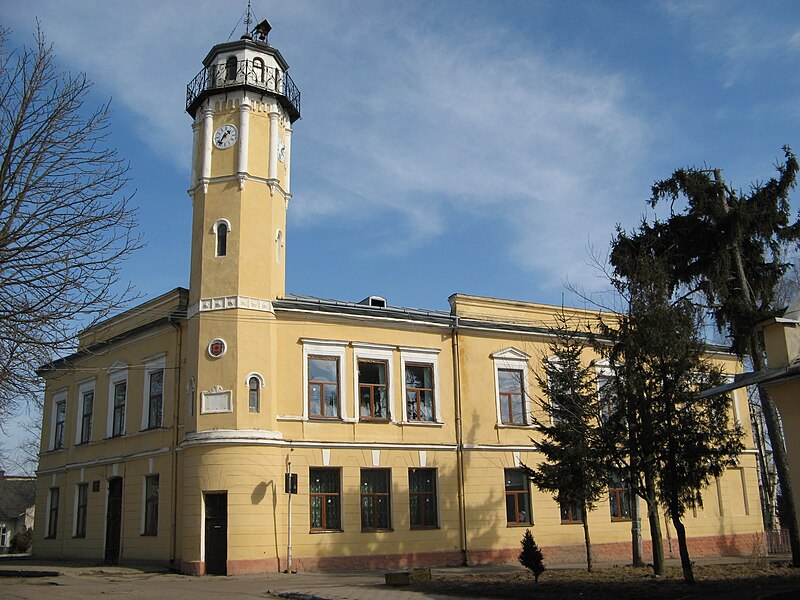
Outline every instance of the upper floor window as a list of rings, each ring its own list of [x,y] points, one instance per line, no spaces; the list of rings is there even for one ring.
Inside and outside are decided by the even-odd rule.
[[[256,82],[263,84],[265,80],[265,65],[263,60],[259,57],[255,57],[252,62],[253,77]]]
[[[527,476],[522,469],[504,469],[505,483],[505,496],[506,502],[507,524],[514,525],[531,524],[531,515],[529,481]]]
[[[491,355],[494,364],[498,421],[501,425],[525,426],[530,424],[529,411],[529,404],[527,396],[528,385],[527,376],[529,355],[514,348],[507,348]]]
[[[86,443],[90,441],[92,432],[94,401],[95,390],[93,381],[87,387],[81,386],[79,393],[80,401],[80,406],[79,439],[79,443]]]
[[[163,394],[164,372],[163,368],[149,372],[148,416],[147,428],[156,428],[161,427],[163,415]]]
[[[124,435],[125,431],[125,414],[127,391],[127,381],[122,381],[113,385],[113,414],[112,437]]]
[[[405,367],[405,375],[406,405],[407,417],[409,421],[434,421],[434,392],[433,369],[432,365],[408,363]]]
[[[227,82],[231,82],[236,80],[237,76],[237,70],[238,62],[236,56],[231,56],[226,60],[225,67],[225,78]]]
[[[64,428],[66,417],[66,396],[59,400],[55,403],[55,421],[54,440],[53,449],[61,449],[64,445]]]
[[[359,410],[360,418],[366,420],[389,420],[387,377],[388,365],[386,361],[370,359],[358,359]]]
[[[230,230],[230,226],[228,222],[224,220],[220,220],[215,225],[214,229],[216,236],[216,256],[222,257],[227,255],[227,238]]]
[[[254,413],[260,412],[260,396],[261,382],[257,376],[251,376],[248,381],[248,398],[249,412]]]
[[[339,356],[320,356],[308,356],[308,396],[309,402],[308,413],[310,417],[325,418],[338,418],[340,414],[339,405],[339,377],[340,369]]]

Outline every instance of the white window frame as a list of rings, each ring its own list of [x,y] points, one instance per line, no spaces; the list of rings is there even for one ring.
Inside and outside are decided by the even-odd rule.
[[[247,405],[248,409],[247,412],[253,414],[258,414],[262,412],[263,398],[263,391],[265,388],[265,379],[259,372],[250,372],[245,378],[245,387],[247,391]],[[258,410],[254,412],[250,411],[249,400],[250,380],[255,377],[258,382]]]
[[[63,401],[65,404],[65,411],[64,430],[62,433],[62,445],[60,449],[64,449],[64,443],[66,440],[66,423],[67,419],[66,412],[66,406],[68,393],[66,387],[53,393],[51,403],[51,423],[49,439],[49,450],[56,450],[56,432],[57,410],[58,405]]]
[[[129,393],[128,378],[128,365],[118,361],[113,364],[108,370],[108,396],[107,405],[108,409],[107,416],[107,425],[106,438],[112,438],[113,432],[114,402],[114,389],[117,384],[124,382],[126,383],[126,396],[123,414],[123,425],[121,434],[116,437],[121,437],[127,434],[128,418],[127,419]]]
[[[346,373],[346,348],[347,342],[335,340],[300,339],[303,346],[303,419],[309,420],[309,396],[308,392],[309,386],[308,363],[310,356],[320,356],[338,358],[339,394],[339,419],[329,419],[333,422],[341,421],[350,422],[357,420],[348,416],[347,390]]]
[[[389,422],[397,423],[397,415],[394,391],[395,387],[394,370],[394,347],[383,345],[354,342],[350,345],[354,348],[353,381],[353,414],[357,420],[361,420],[360,409],[359,376],[358,363],[361,359],[387,362],[387,401],[389,413]]]
[[[598,400],[602,402],[602,398],[600,396],[602,388],[601,382],[613,379],[614,373],[607,359],[606,360],[595,361],[595,381],[597,389]],[[601,402],[600,407],[601,417],[605,407]],[[606,417],[610,416],[610,412],[609,415],[605,415]]]
[[[220,218],[213,225],[212,229],[214,236],[214,257],[223,257],[229,255],[228,241],[228,237],[232,231],[231,225],[229,220],[225,218]],[[226,246],[225,248],[226,252],[223,256],[218,254],[219,247],[218,232],[218,226],[221,224],[225,224],[227,228],[226,235]]]
[[[528,428],[532,427],[529,378],[529,364],[530,356],[520,350],[513,347],[509,347],[490,355],[493,361],[494,382],[495,392],[497,426],[503,428],[516,428],[521,427]],[[499,370],[514,370],[521,371],[523,375],[522,384],[522,396],[523,424],[502,423],[502,417],[499,378]]]
[[[144,367],[143,396],[142,406],[141,431],[150,430],[149,423],[150,380],[151,374],[160,370],[164,372],[162,383],[162,421],[159,427],[163,427],[166,390],[166,352],[161,354],[143,359]]]
[[[438,360],[440,349],[419,348],[407,347],[400,347],[402,387],[403,392],[401,401],[402,409],[402,423],[405,425],[418,425],[422,426],[431,425],[443,425],[441,414],[442,396],[439,381],[439,375]],[[406,366],[408,363],[415,364],[424,364],[432,366],[434,379],[434,392],[433,396],[434,410],[434,421],[409,421],[407,411],[406,396],[407,398],[406,385],[406,376],[405,378]]]
[[[76,416],[75,441],[76,445],[83,443],[81,440],[82,436],[83,411],[84,395],[90,392],[94,393],[92,415],[92,427],[94,430],[94,417],[97,398],[96,387],[96,379],[92,378],[78,383],[78,394]],[[90,431],[89,439],[86,443],[91,440],[91,433]]]

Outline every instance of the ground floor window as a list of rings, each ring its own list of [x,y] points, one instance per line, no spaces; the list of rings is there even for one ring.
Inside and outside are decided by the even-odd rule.
[[[58,522],[58,510],[60,491],[59,487],[50,488],[49,493],[48,511],[47,520],[47,538],[55,538],[57,534]]]
[[[631,495],[629,486],[623,475],[622,471],[618,470],[613,470],[609,482],[609,496],[611,517],[612,521],[625,521],[631,519],[630,508]]]
[[[506,504],[507,524],[514,525],[531,524],[531,519],[529,481],[527,476],[522,469],[505,469],[505,494]]]
[[[412,529],[438,528],[438,510],[436,470],[432,468],[410,468],[409,473],[409,485],[410,523]]]
[[[575,523],[582,523],[583,519],[583,510],[580,502],[572,500],[560,502],[561,520],[562,524]]]
[[[309,486],[310,496],[310,520],[311,530],[322,531],[341,530],[341,473],[339,468],[310,468],[309,472],[310,482]]]
[[[80,483],[77,487],[75,526],[75,537],[86,537],[87,508],[88,506],[88,483]]]
[[[368,531],[381,530],[387,530],[391,528],[391,469],[361,469],[361,518],[362,530]]]
[[[150,475],[145,478],[145,501],[144,522],[143,535],[150,535],[155,536],[158,532],[158,514],[159,492],[159,475]]]

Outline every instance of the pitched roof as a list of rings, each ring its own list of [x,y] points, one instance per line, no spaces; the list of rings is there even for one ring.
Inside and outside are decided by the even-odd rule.
[[[0,480],[0,518],[9,519],[17,519],[30,507],[34,505],[35,501],[35,479],[27,477],[14,477],[8,476]]]

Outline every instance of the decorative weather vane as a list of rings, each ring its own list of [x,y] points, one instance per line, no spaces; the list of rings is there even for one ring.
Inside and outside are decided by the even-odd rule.
[[[248,0],[247,8],[246,9],[244,23],[246,27],[246,33],[247,37],[251,37],[250,25],[254,22],[254,17],[251,6],[251,2],[252,1]]]

